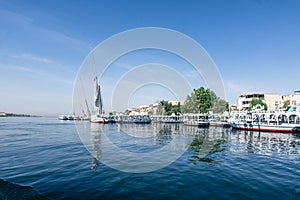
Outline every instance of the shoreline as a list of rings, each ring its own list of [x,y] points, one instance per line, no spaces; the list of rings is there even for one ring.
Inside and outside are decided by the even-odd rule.
[[[0,112],[0,117],[41,117],[36,115],[23,114],[9,113],[4,112]]]

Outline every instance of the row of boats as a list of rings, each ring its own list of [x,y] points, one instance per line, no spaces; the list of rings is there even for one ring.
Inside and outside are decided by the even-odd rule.
[[[159,116],[137,115],[107,115],[109,116],[102,115],[96,116],[89,118],[83,118],[71,116],[63,116],[58,119],[65,120],[89,120],[93,123],[134,123],[138,124],[161,123],[182,123],[188,126],[207,127],[211,126],[222,127],[231,127],[234,129],[256,131],[279,132],[285,133],[300,132],[300,112],[282,112],[238,112],[232,113],[227,116],[214,115],[194,114],[185,114],[181,116]]]
[[[250,112],[247,111],[243,112],[235,112],[231,113],[228,117],[224,118],[211,118],[210,116],[200,115],[188,114],[186,118],[188,120],[184,120],[184,124],[192,126],[197,126],[201,127],[214,126],[230,127],[234,129],[252,131],[272,132],[291,133],[300,133],[300,112],[292,111],[294,112],[282,111],[270,112],[256,111]]]

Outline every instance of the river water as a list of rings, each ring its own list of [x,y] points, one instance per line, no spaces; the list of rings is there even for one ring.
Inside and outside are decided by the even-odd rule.
[[[9,182],[32,187],[40,194],[50,199],[177,199],[300,199],[300,135],[294,134],[266,133],[236,131],[226,128],[201,128],[187,127],[181,124],[161,124],[137,125],[133,124],[121,125],[114,124],[100,125],[92,125],[88,122],[78,122],[77,127],[82,134],[78,134],[73,121],[60,121],[55,118],[45,117],[27,118],[0,118],[0,178]],[[183,154],[164,167],[156,169],[150,167],[150,172],[143,173],[138,167],[145,167],[136,163],[137,167],[128,164],[133,162],[115,150],[103,147],[104,133],[117,146],[135,154],[155,151],[172,144],[172,149]],[[152,159],[163,162],[169,158],[164,154],[158,159],[152,157],[158,155],[149,153],[141,161],[148,166],[158,166],[151,163]],[[85,136],[83,127],[89,127],[92,132],[87,132]],[[141,158],[136,158],[136,162]]]

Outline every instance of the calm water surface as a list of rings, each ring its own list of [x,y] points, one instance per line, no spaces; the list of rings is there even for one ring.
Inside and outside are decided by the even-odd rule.
[[[51,199],[151,199],[155,198],[164,199],[300,199],[300,136],[292,134],[264,133],[237,131],[233,131],[229,129],[215,128],[204,129],[165,124],[135,125],[124,125],[124,129],[131,130],[138,134],[143,130],[153,132],[153,137],[138,139],[134,137],[124,135],[116,124],[106,125],[98,128],[112,136],[118,145],[130,151],[142,152],[160,148],[169,143],[174,136],[174,132],[181,130],[189,139],[191,145],[180,158],[166,167],[156,171],[147,173],[128,173],[113,169],[102,164],[95,157],[101,158],[101,133],[90,137],[93,151],[93,157],[82,143],[73,122],[59,121],[55,118],[39,117],[41,118],[0,118],[0,178],[13,183],[31,186],[41,194]],[[80,122],[79,126],[90,126],[89,122]],[[116,152],[111,152],[112,156]]]

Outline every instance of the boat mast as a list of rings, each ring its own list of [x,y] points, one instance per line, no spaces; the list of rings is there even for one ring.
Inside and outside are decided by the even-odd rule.
[[[102,99],[101,93],[101,89],[100,85],[98,85],[99,91],[99,114],[102,115],[103,113]]]
[[[85,102],[87,109],[87,113],[90,118],[91,115],[88,104],[86,99],[85,97]]]

